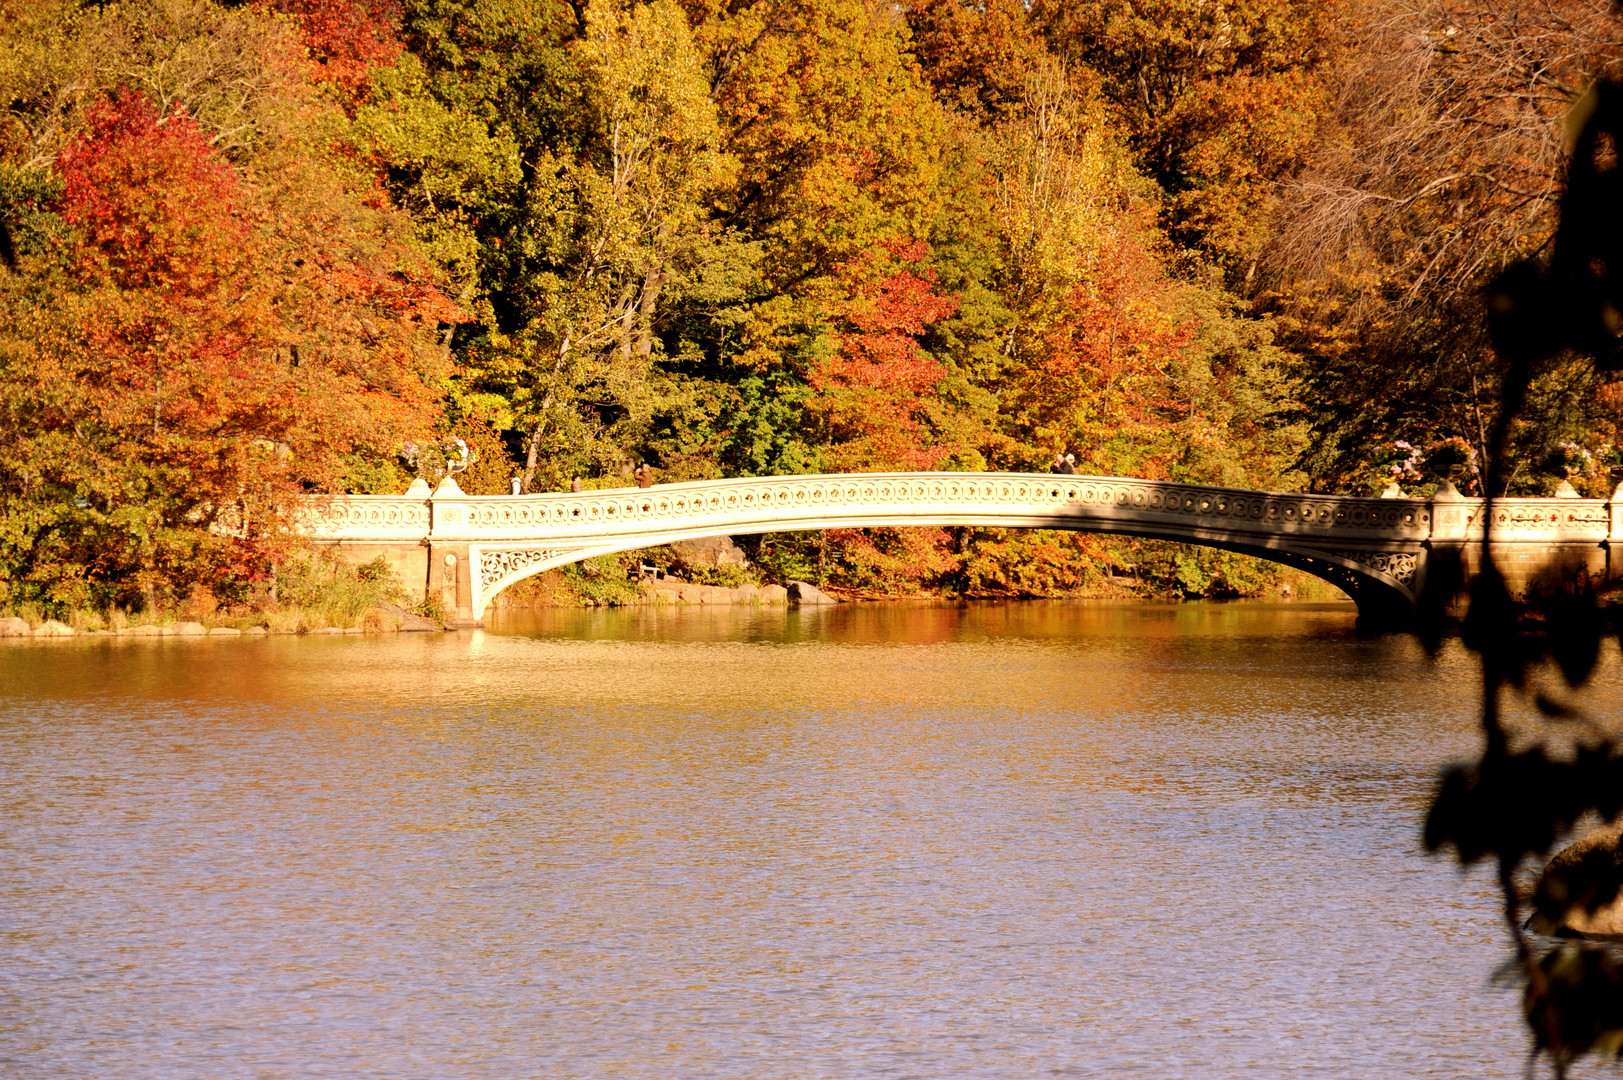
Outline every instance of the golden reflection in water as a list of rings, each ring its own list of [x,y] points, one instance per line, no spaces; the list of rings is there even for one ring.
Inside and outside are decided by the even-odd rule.
[[[878,1075],[1175,1077],[1520,1075],[1514,996],[1486,987],[1502,949],[1490,884],[1417,853],[1418,819],[1438,764],[1473,749],[1473,670],[1457,648],[1430,665],[1405,638],[1358,638],[1347,606],[1010,604],[1006,605],[539,612],[457,635],[241,640],[109,640],[0,644],[0,935],[11,959],[0,979],[0,1070],[31,1077],[840,1077]],[[1616,692],[1615,661],[1599,691]]]

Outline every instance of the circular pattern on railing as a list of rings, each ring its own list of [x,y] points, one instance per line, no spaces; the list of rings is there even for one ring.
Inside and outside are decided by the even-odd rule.
[[[987,474],[974,478],[922,475],[899,477],[855,474],[848,478],[762,478],[688,492],[605,492],[554,501],[551,496],[536,500],[475,499],[431,508],[427,501],[339,501],[310,507],[307,519],[324,529],[358,531],[428,527],[431,514],[447,525],[463,512],[470,527],[507,530],[603,522],[625,522],[687,514],[735,514],[773,507],[805,508],[844,503],[877,503],[903,509],[941,503],[1013,503],[1054,509],[1093,507],[1100,511],[1215,516],[1238,522],[1250,519],[1317,529],[1391,529],[1412,535],[1429,528],[1429,516],[1417,508],[1370,499],[1329,498],[1318,504],[1303,496],[1257,496],[1225,489],[1182,488],[1157,482]],[[1511,500],[1496,508],[1495,527],[1555,532],[1604,531],[1609,527],[1608,511],[1584,505],[1551,506]],[[1471,513],[1467,528],[1481,528],[1481,510]]]

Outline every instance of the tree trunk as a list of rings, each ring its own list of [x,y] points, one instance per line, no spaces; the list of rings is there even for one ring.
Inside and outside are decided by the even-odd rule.
[[[537,467],[540,443],[546,424],[547,411],[550,407],[553,400],[556,381],[572,346],[572,336],[566,333],[560,346],[551,376],[552,386],[547,390],[540,407],[535,429],[532,433],[527,450],[526,467],[520,486],[523,493],[530,493],[533,479]]]

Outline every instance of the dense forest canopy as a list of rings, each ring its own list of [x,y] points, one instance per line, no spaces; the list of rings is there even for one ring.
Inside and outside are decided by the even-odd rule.
[[[1503,375],[1483,333],[1482,284],[1548,242],[1564,173],[1566,116],[1591,82],[1623,61],[1623,33],[1606,0],[1035,0],[911,0],[588,0],[0,0],[0,590],[46,603],[142,603],[255,580],[277,556],[290,497],[310,491],[398,492],[412,477],[406,446],[456,435],[480,455],[463,486],[480,494],[615,481],[646,460],[667,480],[816,471],[1043,468],[1063,452],[1084,472],[1353,493],[1416,480],[1428,454],[1469,485]],[[1040,593],[1074,589],[1132,542],[990,531],[876,530],[781,541],[772,557],[786,574],[817,560],[851,589]],[[1517,442],[1516,490],[1547,491],[1564,478],[1597,495],[1619,465],[1623,388],[1577,356],[1559,356],[1540,373]]]

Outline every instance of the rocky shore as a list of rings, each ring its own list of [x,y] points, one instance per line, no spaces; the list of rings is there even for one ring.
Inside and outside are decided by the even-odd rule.
[[[77,629],[55,618],[34,622],[16,616],[0,618],[0,638],[141,637],[227,638],[278,635],[348,635],[408,632],[442,632],[453,627],[418,615],[396,604],[381,604],[367,611],[358,625],[344,627],[248,616],[214,621],[214,625],[201,621],[160,621],[136,623],[116,628]],[[791,581],[787,586],[747,584],[733,587],[694,584],[674,579],[642,581],[632,603],[639,605],[693,605],[820,606],[840,603],[807,582]],[[597,606],[591,600],[584,600],[583,606]]]
[[[673,579],[644,582],[635,601],[640,604],[803,606],[831,605],[839,602],[808,583],[791,580],[787,586],[775,585],[759,586],[748,584],[733,587],[692,584]]]

